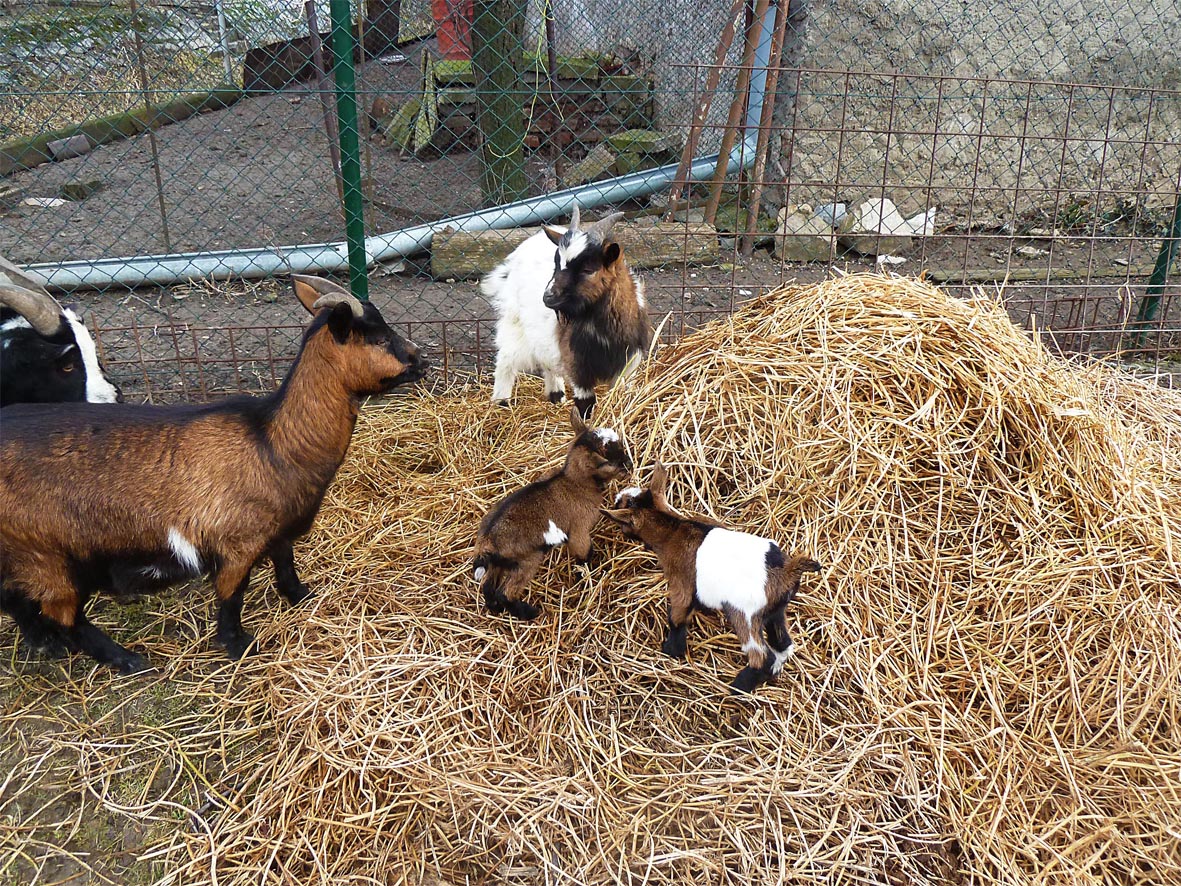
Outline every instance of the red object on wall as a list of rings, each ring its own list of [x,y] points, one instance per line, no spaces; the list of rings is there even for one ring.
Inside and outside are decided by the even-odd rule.
[[[471,56],[471,36],[470,31],[474,14],[472,0],[431,0],[431,9],[433,18],[437,26],[436,34],[438,51],[443,59],[454,59],[469,60]]]

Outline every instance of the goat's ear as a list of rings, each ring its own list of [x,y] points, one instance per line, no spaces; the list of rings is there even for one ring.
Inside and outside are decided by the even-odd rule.
[[[603,251],[603,263],[604,267],[609,267],[619,259],[622,253],[621,246],[616,241],[611,241],[604,246]]]
[[[549,226],[544,226],[543,230],[548,239],[555,245],[559,244],[565,232]]]
[[[658,499],[663,502],[665,495],[665,491],[667,484],[667,471],[665,467],[661,462],[657,461],[653,470],[651,481],[650,489],[654,499]]]
[[[340,294],[350,296],[349,291],[332,281],[311,275],[293,274],[292,279],[296,296],[308,312],[314,315],[318,312],[314,305],[318,299],[325,295]]]
[[[353,312],[349,304],[341,302],[334,305],[329,315],[327,326],[338,343],[343,344],[347,341],[351,331],[354,317]]]
[[[580,435],[587,431],[587,426],[583,420],[576,404],[571,407],[570,417],[572,429],[576,435]]]
[[[630,526],[632,522],[631,514],[629,509],[609,509],[601,508],[600,513],[617,523],[627,526]]]

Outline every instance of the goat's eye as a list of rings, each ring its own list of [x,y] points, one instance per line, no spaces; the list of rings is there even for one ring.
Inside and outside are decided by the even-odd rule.
[[[72,373],[75,369],[75,364],[71,363],[65,363],[58,367],[60,372],[65,373]]]

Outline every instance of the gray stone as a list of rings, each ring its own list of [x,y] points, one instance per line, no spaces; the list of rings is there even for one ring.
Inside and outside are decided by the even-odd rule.
[[[779,258],[786,261],[811,261],[826,262],[831,260],[835,253],[835,241],[833,228],[822,219],[802,209],[786,207],[779,212],[779,221],[774,243],[774,254]]]
[[[613,167],[618,157],[604,145],[600,144],[590,151],[584,159],[567,169],[561,179],[562,185],[568,187],[591,182],[607,174]]]

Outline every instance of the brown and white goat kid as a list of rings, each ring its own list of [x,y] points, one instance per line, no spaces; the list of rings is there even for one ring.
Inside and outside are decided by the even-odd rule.
[[[587,563],[592,551],[591,531],[601,516],[602,497],[608,482],[628,476],[633,463],[620,436],[611,428],[587,428],[576,408],[571,408],[571,422],[575,437],[568,449],[563,467],[505,497],[493,507],[481,522],[475,543],[474,576],[481,586],[486,607],[494,613],[507,612],[526,621],[539,615],[539,609],[521,599],[549,550],[566,542],[577,562]]]
[[[627,267],[621,246],[609,233],[623,213],[613,214],[583,230],[577,205],[568,229],[547,227],[518,246],[508,258],[481,281],[481,291],[492,303],[497,315],[497,354],[492,402],[507,405],[519,372],[541,371],[548,399],[559,403],[565,395],[565,377],[571,381],[576,404],[583,417],[588,417],[595,403],[595,385],[615,380],[630,362],[641,358],[653,334],[646,310],[642,284]]]
[[[295,572],[292,542],[310,529],[324,495],[345,456],[363,398],[421,378],[427,366],[414,345],[393,332],[376,309],[329,281],[295,276],[295,294],[314,317],[304,335],[301,350],[280,388],[269,396],[232,398],[211,404],[162,407],[122,404],[20,404],[3,409],[0,445],[0,607],[13,616],[27,643],[57,652],[79,651],[128,673],[147,667],[146,659],[122,647],[88,621],[83,608],[89,595],[107,584],[113,568],[159,570],[193,576],[211,572],[219,601],[217,637],[232,658],[240,657],[254,639],[240,625],[243,597],[253,565],[268,555],[274,562],[278,590],[293,603],[309,593]]]
[[[671,657],[685,658],[688,616],[695,607],[723,612],[748,656],[748,663],[731,684],[736,692],[749,692],[779,674],[793,647],[786,629],[785,608],[796,595],[802,573],[820,571],[820,563],[800,555],[786,556],[774,541],[678,515],[668,504],[664,494],[668,475],[662,464],[656,464],[650,489],[630,488],[618,493],[615,509],[603,511],[631,538],[639,540],[657,555],[668,584],[668,632],[661,649]]]

